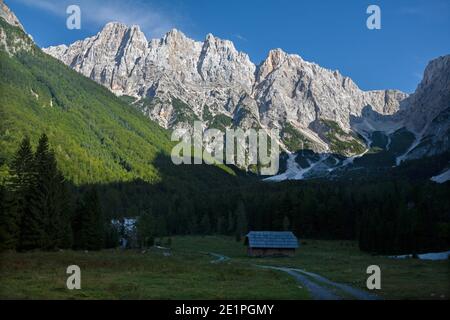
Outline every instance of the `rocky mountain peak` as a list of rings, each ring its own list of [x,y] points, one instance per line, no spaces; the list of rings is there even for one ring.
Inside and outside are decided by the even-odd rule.
[[[98,33],[97,38],[102,40],[102,42],[108,42],[114,45],[118,43],[131,42],[143,43],[147,46],[147,40],[145,34],[141,31],[139,26],[137,25],[128,26],[120,22],[110,22]]]
[[[362,109],[370,104],[376,112],[391,114],[397,110],[402,96],[381,92],[363,92],[348,78],[341,76],[338,72],[325,69],[316,64],[305,61],[298,55],[288,54],[280,49],[271,50],[266,58],[258,68],[251,61],[248,55],[236,49],[233,42],[208,34],[203,42],[192,40],[176,29],[171,30],[161,39],[148,41],[139,29],[116,23],[107,25],[99,35],[74,44],[68,48],[56,47],[43,50],[121,95],[125,94],[136,97],[158,98],[158,105],[144,108],[146,113],[165,127],[172,127],[185,119],[202,118],[204,106],[208,107],[213,115],[222,114],[233,118],[234,124],[267,128],[283,128],[287,122],[295,125],[296,129],[310,136],[314,136],[312,123],[323,118],[335,121],[347,131],[351,129],[350,117],[361,115]],[[182,111],[171,107],[175,98],[187,109]],[[327,144],[319,142],[322,146]]]
[[[75,43],[68,47],[52,47],[44,50],[85,75],[104,85],[119,95],[127,95],[139,98],[150,98],[151,103],[137,103],[145,114],[166,128],[186,127],[195,119],[214,122],[214,117],[220,116],[222,121],[243,127],[277,128],[290,133],[282,133],[280,138],[287,150],[293,150],[292,137],[305,141],[311,149],[320,152],[327,152],[331,145],[324,128],[338,126],[347,134],[351,142],[355,139],[351,132],[379,128],[373,122],[398,113],[401,105],[411,105],[420,95],[415,95],[407,99],[408,95],[396,90],[363,91],[349,78],[334,70],[329,70],[314,63],[303,60],[300,56],[287,53],[280,49],[271,50],[265,60],[257,67],[244,52],[239,52],[231,41],[208,34],[203,42],[191,39],[175,28],[161,38],[148,41],[138,27],[131,27],[118,23],[107,24],[98,35]],[[418,91],[437,90],[428,88],[427,84],[439,81],[437,70],[445,69],[446,62],[439,60],[428,66],[423,84],[419,86]],[[400,127],[407,117],[402,114],[396,118],[396,126]],[[365,123],[367,114],[371,117],[370,127]],[[346,150],[346,155],[354,152]],[[426,117],[424,122],[431,121]],[[370,109],[371,113],[363,112]]]
[[[269,53],[267,57],[262,63],[259,67],[258,76],[258,81],[265,78],[265,77],[276,69],[278,69],[284,62],[287,58],[288,55],[283,50],[279,49],[274,49],[269,52]]]
[[[4,18],[6,22],[7,22],[12,25],[20,28],[24,31],[25,31],[24,28],[18,19],[15,15],[4,2],[4,0],[0,0],[0,17]]]
[[[228,83],[236,82],[236,84],[242,85],[249,91],[250,91],[254,81],[254,72],[256,68],[249,58],[248,55],[237,51],[234,45],[231,41],[218,38],[211,34],[208,34],[203,44],[201,53],[199,57],[198,71],[204,81],[208,81]]]
[[[423,79],[419,85],[418,90],[425,90],[431,86],[435,87],[438,92],[445,93],[442,91],[449,91],[450,89],[449,85],[450,81],[450,55],[446,55],[437,58],[429,62],[425,70]]]
[[[275,68],[276,68],[284,62],[288,56],[288,54],[281,49],[279,48],[271,50],[270,49],[268,56],[266,60],[266,62],[273,66]]]
[[[206,36],[204,43],[204,47],[215,47],[216,49],[220,49],[225,48],[232,52],[236,52],[237,54],[237,51],[232,41],[221,39],[219,38],[210,33]]]
[[[101,33],[107,33],[114,32],[122,30],[122,31],[128,29],[129,27],[125,24],[118,21],[111,21],[106,24],[100,32]]]
[[[423,79],[419,84],[414,94],[410,96],[406,103],[407,107],[413,109],[417,112],[422,112],[427,115],[425,118],[433,117],[433,112],[429,109],[428,105],[434,105],[441,106],[441,108],[445,108],[450,107],[450,55],[442,56],[430,61],[425,69]],[[415,124],[416,130],[419,130],[424,126],[419,123],[426,122],[421,116],[420,119],[416,119]],[[431,97],[434,101],[429,101]]]
[[[164,35],[163,40],[166,43],[173,43],[182,42],[187,39],[187,38],[184,33],[180,31],[177,29],[174,28],[172,29]]]
[[[25,31],[22,25],[16,16],[2,0],[0,0],[0,20],[2,21],[2,25],[7,24],[19,29],[19,32],[14,31],[14,32],[9,31],[2,27],[0,27],[0,48],[4,49],[9,55],[13,55],[21,51],[25,51],[29,52],[32,51],[35,45],[33,38],[28,34]]]

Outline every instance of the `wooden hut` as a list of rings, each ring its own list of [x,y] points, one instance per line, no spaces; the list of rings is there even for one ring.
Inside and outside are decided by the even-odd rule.
[[[247,247],[247,251],[248,255],[253,257],[276,256],[293,256],[295,253],[295,251],[299,246],[298,240],[292,232],[258,231],[251,231],[246,235],[245,244]]]

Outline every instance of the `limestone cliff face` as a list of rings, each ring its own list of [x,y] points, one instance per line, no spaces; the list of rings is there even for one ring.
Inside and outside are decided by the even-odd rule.
[[[34,44],[32,37],[26,33],[22,25],[15,15],[4,2],[3,0],[0,0],[0,19],[2,22],[18,28],[20,29],[17,36],[8,38],[7,32],[4,28],[0,28],[0,48],[4,49],[9,55],[13,55],[21,51],[31,51]]]
[[[270,126],[272,124],[282,126],[284,121],[288,121],[302,128],[309,128],[311,123],[321,119],[334,120],[346,131],[351,129],[350,116],[360,117],[364,107],[370,106],[378,113],[385,115],[393,114],[399,110],[399,103],[408,96],[401,92],[393,90],[362,92],[350,78],[342,76],[338,71],[331,71],[321,67],[316,64],[305,61],[298,55],[289,55],[278,49],[270,52],[268,57],[259,68],[254,94],[260,108],[262,122]]]
[[[12,25],[21,28],[24,32],[24,29],[22,25],[18,19],[15,15],[4,2],[4,0],[0,0],[0,17],[4,19],[5,19],[5,21]]]
[[[417,88],[416,92],[404,101],[405,109],[400,112],[401,117],[403,117],[405,125],[408,129],[416,134],[416,145],[410,151],[408,158],[419,158],[424,156],[438,154],[450,150],[450,55],[446,55],[435,59],[430,62],[425,70],[423,79]]]
[[[152,110],[147,110],[150,117],[156,120],[165,128],[175,125],[172,102],[175,98],[183,101],[200,119],[205,105],[214,113],[219,112],[231,116],[243,94],[251,93],[254,82],[255,66],[246,54],[238,52],[230,41],[219,39],[209,34],[203,43],[188,38],[178,30],[172,30],[161,39],[148,40],[137,26],[128,27],[119,23],[108,23],[100,33],[93,37],[75,43],[68,47],[60,46],[43,49],[49,54],[57,58],[81,73],[106,86],[118,95],[127,95],[139,98],[156,98]]]
[[[407,126],[412,130],[426,127],[441,111],[441,107],[449,97],[442,93],[448,92],[448,56],[431,63],[417,92],[411,96],[396,90],[363,91],[349,78],[336,71],[327,70],[314,63],[303,60],[300,56],[286,53],[280,49],[272,50],[260,65],[253,64],[245,53],[237,51],[232,42],[220,39],[209,34],[203,42],[192,40],[177,30],[172,30],[160,39],[147,40],[138,26],[128,26],[118,23],[109,23],[96,35],[68,46],[55,46],[43,50],[79,72],[105,86],[118,95],[127,95],[136,98],[135,105],[165,128],[190,127],[189,121],[197,119],[211,122],[218,117],[228,119],[227,124],[247,128],[251,127],[267,129],[278,128],[282,133],[292,128],[286,139],[281,134],[280,141],[287,150],[294,151],[287,141],[293,137],[306,141],[313,150],[321,152],[330,151],[330,143],[325,137],[323,122],[335,124],[349,136],[345,139],[354,139],[358,127],[354,124],[365,119],[367,110],[371,111],[371,127],[388,120],[395,127]],[[344,155],[351,155],[354,151],[348,151]],[[433,111],[427,109],[430,104]]]

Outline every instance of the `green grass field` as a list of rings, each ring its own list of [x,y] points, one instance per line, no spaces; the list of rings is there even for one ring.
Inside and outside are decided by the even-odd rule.
[[[235,263],[214,264],[210,262],[214,258],[197,251],[174,250],[172,256],[166,257],[161,250],[151,249],[144,253],[137,251],[106,250],[99,252],[60,252],[4,253],[1,258],[0,277],[0,299],[20,299],[307,299],[309,294],[304,290],[298,289],[296,282],[287,275],[268,270],[255,270],[252,266]],[[81,268],[81,290],[69,291],[66,287],[66,267],[74,263]]]
[[[380,265],[382,273],[381,277],[382,289],[375,291],[377,295],[385,299],[449,299],[450,290],[449,285],[449,261],[396,260],[360,253],[355,242],[306,240],[293,258],[248,258],[244,245],[228,237],[206,236],[208,237],[176,237],[172,239],[172,256],[164,256],[162,250],[150,249],[145,252],[139,251],[106,250],[99,252],[55,252],[3,253],[1,257],[0,276],[0,298],[39,299],[308,299],[310,294],[286,273],[258,268],[253,265],[260,264],[298,268],[319,274],[333,281],[345,283],[364,290],[367,277],[366,268],[370,265]],[[65,288],[66,268],[72,264],[80,265],[82,275],[82,289],[71,291]],[[225,255],[232,258],[222,263],[211,263],[215,258],[206,254],[208,251]]]

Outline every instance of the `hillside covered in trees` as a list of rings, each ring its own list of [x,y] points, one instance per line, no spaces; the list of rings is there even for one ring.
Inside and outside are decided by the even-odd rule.
[[[1,121],[0,140],[0,172],[8,172],[8,161],[14,153],[17,145],[25,135],[30,137],[31,143],[36,143],[41,133],[45,132],[51,141],[62,172],[72,182],[77,185],[89,183],[107,183],[117,181],[129,181],[140,179],[152,183],[161,181],[161,173],[157,166],[171,165],[170,152],[174,143],[170,141],[170,132],[164,129],[144,116],[141,112],[93,81],[77,73],[55,59],[42,52],[22,30],[10,25],[0,18],[0,28],[6,35],[7,42],[5,47],[0,46],[0,117]],[[233,171],[225,167],[214,167],[208,171],[222,175],[233,175]],[[192,182],[196,182],[196,176],[191,176]]]

